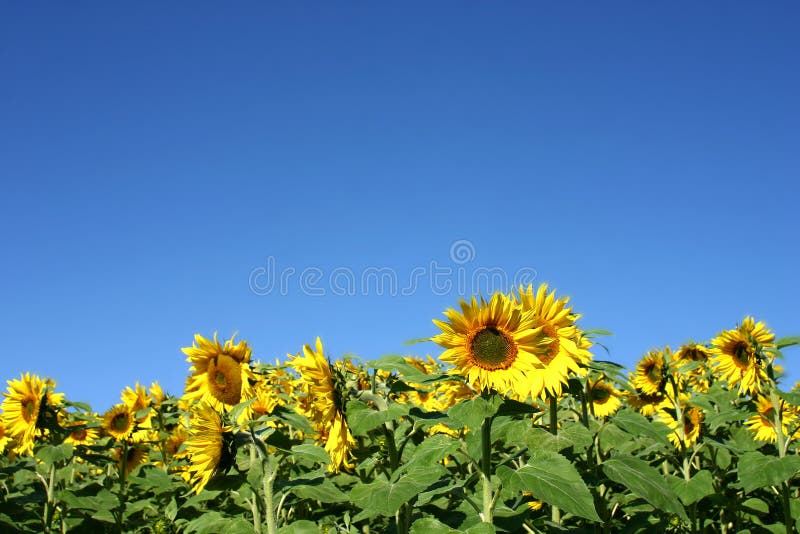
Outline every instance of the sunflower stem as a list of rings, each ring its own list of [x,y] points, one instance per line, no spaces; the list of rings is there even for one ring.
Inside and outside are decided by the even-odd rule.
[[[273,493],[273,487],[276,470],[273,464],[273,455],[268,454],[265,459],[264,463],[265,467],[265,475],[263,478],[263,483],[265,510],[265,514],[267,523],[267,534],[277,534],[277,522],[275,514],[274,498]]]
[[[770,396],[773,408],[773,422],[775,429],[777,440],[777,447],[780,459],[784,457],[787,451],[787,436],[785,436],[783,431],[782,410],[782,403],[776,392],[775,386],[770,390]],[[785,530],[787,534],[795,533],[790,504],[790,486],[785,481],[781,485],[782,506],[784,518]]]
[[[550,413],[550,433],[556,436],[558,431],[558,398],[554,395],[549,395]],[[560,511],[558,507],[553,505],[551,511],[551,517],[553,522],[560,525]]]
[[[120,481],[120,491],[118,495],[120,506],[119,513],[117,519],[117,524],[120,534],[124,531],[123,526],[126,507],[127,495],[127,471],[128,449],[128,441],[126,439],[122,441],[122,452],[119,475]]]
[[[493,522],[493,495],[491,483],[491,452],[491,429],[493,417],[485,417],[482,427],[482,432],[481,436],[482,442],[481,474],[483,489],[483,507],[482,522],[492,524]]]

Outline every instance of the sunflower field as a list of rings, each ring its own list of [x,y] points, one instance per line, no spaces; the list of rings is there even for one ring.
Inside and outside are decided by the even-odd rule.
[[[433,322],[440,332],[429,339],[444,349],[436,357],[386,356],[373,360],[331,357],[319,339],[282,363],[256,361],[247,341],[195,335],[193,345],[183,349],[189,364],[185,390],[179,395],[166,394],[157,382],[145,387],[137,382],[121,392],[120,402],[101,413],[67,398],[52,379],[26,374],[8,381],[0,421],[0,532],[266,533],[333,533],[654,532],[791,533],[800,527],[800,448],[800,389],[781,385],[781,349],[800,343],[800,338],[778,338],[765,324],[750,317],[704,341],[649,351],[632,371],[598,357],[603,331],[583,331],[568,300],[543,285],[464,301]]]

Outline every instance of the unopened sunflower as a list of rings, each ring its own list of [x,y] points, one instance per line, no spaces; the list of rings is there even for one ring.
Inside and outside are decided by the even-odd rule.
[[[534,371],[545,367],[538,358],[546,353],[551,340],[544,335],[532,310],[524,312],[507,296],[499,292],[494,294],[488,302],[474,298],[468,303],[461,300],[461,311],[450,309],[443,313],[449,321],[432,321],[443,331],[431,339],[446,349],[438,358],[442,361],[454,365],[454,372],[466,377],[468,383],[477,389],[487,391],[491,390],[525,399],[530,393],[533,385],[529,375]]]
[[[572,308],[567,306],[569,297],[557,299],[554,291],[548,292],[548,284],[541,284],[534,293],[533,285],[529,285],[527,289],[520,287],[518,291],[519,304],[523,312],[531,311],[535,319],[534,325],[541,329],[543,335],[549,340],[543,351],[536,354],[543,367],[526,372],[530,386],[530,394],[533,399],[550,395],[558,397],[570,376],[585,374],[585,367],[593,356],[587,349],[591,344],[582,334],[575,324],[580,315],[572,313]]]
[[[5,398],[1,406],[3,423],[7,434],[15,442],[14,451],[19,454],[31,454],[36,439],[44,435],[49,418],[56,423],[58,410],[64,399],[63,394],[52,392],[55,384],[51,379],[44,379],[26,372],[19,380],[8,380],[8,392],[3,394]]]
[[[185,397],[193,402],[203,400],[210,403],[217,409],[229,408],[252,397],[251,381],[255,382],[255,377],[250,366],[251,350],[245,341],[234,342],[234,339],[226,340],[223,345],[219,343],[215,334],[213,341],[196,334],[194,346],[181,349],[187,355],[187,359],[192,365],[186,383]]]
[[[318,435],[317,442],[323,444],[331,459],[328,470],[337,473],[342,467],[353,468],[350,458],[356,443],[349,430],[345,417],[342,396],[334,376],[334,372],[325,357],[321,340],[317,338],[314,350],[308,345],[303,346],[303,355],[290,356],[290,364],[300,375],[300,387],[306,402],[297,404],[297,410],[308,418]]]
[[[738,385],[740,395],[752,395],[762,391],[764,385],[768,380],[766,369],[768,364],[764,349],[774,348],[775,335],[766,326],[763,322],[756,322],[753,318],[748,316],[743,320],[742,324],[733,329],[721,332],[712,342],[713,362],[722,379],[726,380],[730,388]]]

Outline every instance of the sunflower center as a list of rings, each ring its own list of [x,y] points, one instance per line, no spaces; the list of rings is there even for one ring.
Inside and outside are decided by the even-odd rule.
[[[22,401],[22,413],[23,417],[27,422],[31,422],[34,418],[36,414],[36,400],[28,398]]]
[[[659,366],[655,363],[651,363],[645,368],[645,373],[649,379],[652,383],[656,384],[660,383],[661,379],[661,370]]]
[[[242,382],[240,365],[231,357],[225,354],[221,354],[217,359],[210,362],[208,370],[208,385],[210,393],[217,399],[225,404],[234,405],[240,403]]]
[[[127,430],[129,425],[129,421],[128,414],[123,412],[115,415],[112,419],[110,425],[111,429],[118,432],[123,432]]]
[[[611,396],[609,391],[603,388],[592,389],[591,395],[592,399],[591,397],[592,402],[596,403],[601,404],[605,403]]]
[[[749,366],[749,348],[747,343],[741,342],[737,342],[733,348],[732,353],[733,357],[739,365],[744,366]]]
[[[471,342],[470,352],[475,362],[478,366],[488,370],[507,369],[515,361],[517,352],[516,347],[510,339],[501,331],[493,327],[488,327],[475,334]]]
[[[86,440],[88,433],[87,429],[78,429],[71,432],[70,436],[73,440],[78,441],[82,441]]]

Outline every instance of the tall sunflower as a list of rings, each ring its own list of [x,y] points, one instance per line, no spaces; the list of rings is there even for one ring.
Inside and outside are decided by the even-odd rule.
[[[711,350],[703,345],[691,342],[681,346],[679,350],[672,354],[672,359],[671,366],[680,372],[681,367],[691,364],[696,364],[694,368],[682,374],[682,378],[688,382],[688,387],[694,391],[699,393],[703,393],[708,391],[710,384],[708,377],[709,364],[711,356]]]
[[[461,312],[450,308],[444,314],[449,321],[432,320],[443,332],[431,339],[445,348],[439,359],[455,366],[454,372],[466,377],[469,384],[479,390],[494,390],[525,399],[531,392],[533,383],[530,376],[534,371],[545,367],[538,357],[546,355],[551,340],[544,335],[533,310],[523,311],[507,296],[498,292],[487,303],[482,297],[479,302],[474,296],[469,303],[461,301]]]
[[[660,410],[669,407],[670,402],[667,396],[664,392],[660,392],[652,394],[645,394],[638,390],[634,393],[627,393],[626,398],[628,403],[637,411],[643,415],[648,416],[652,416]]]
[[[620,397],[621,393],[609,382],[605,381],[602,377],[594,380],[590,379],[587,382],[587,401],[589,404],[589,412],[598,417],[606,417],[617,411],[621,405]]]
[[[318,336],[314,350],[308,345],[304,345],[302,355],[290,356],[291,360],[289,364],[300,374],[300,387],[305,399],[297,404],[297,409],[310,420],[318,436],[317,441],[323,444],[331,459],[328,470],[336,473],[343,467],[350,469],[353,465],[350,460],[356,442],[349,430],[345,417],[342,393],[337,386],[337,380],[331,367],[325,357],[321,340]]]
[[[665,358],[665,353],[659,350],[652,350],[642,357],[638,362],[632,382],[633,386],[646,395],[654,395],[664,391],[667,380],[667,362]],[[669,353],[669,347],[665,351]]]
[[[7,434],[15,443],[14,451],[20,454],[32,454],[35,439],[44,435],[48,421],[57,422],[57,410],[64,400],[63,394],[53,392],[55,383],[49,378],[44,379],[26,372],[19,380],[8,380],[8,392],[2,394],[5,398],[0,408],[2,412],[2,418]]]
[[[774,348],[775,335],[766,326],[763,322],[757,322],[749,316],[743,320],[742,324],[733,329],[722,331],[712,342],[712,360],[722,379],[726,380],[730,388],[739,385],[739,393],[743,395],[749,395],[758,393],[762,391],[764,383],[768,381],[766,370],[768,364],[763,349]]]
[[[110,409],[104,414],[102,427],[108,435],[119,441],[126,440],[130,438],[134,430],[135,424],[135,415],[126,404],[122,403],[116,405]]]
[[[548,284],[541,284],[535,292],[532,284],[526,289],[520,286],[518,293],[519,303],[523,312],[531,312],[535,319],[534,326],[540,328],[544,336],[549,340],[544,350],[536,355],[543,367],[535,368],[527,373],[531,388],[530,393],[532,398],[543,397],[547,394],[559,396],[570,375],[585,374],[585,367],[593,356],[587,349],[591,344],[583,335],[576,325],[576,321],[580,316],[572,312],[572,308],[567,306],[569,297],[557,299],[554,291],[548,292]]]
[[[756,401],[756,405],[757,413],[748,419],[745,424],[755,435],[756,441],[777,442],[777,434],[775,424],[775,408],[771,400],[767,396],[759,395]],[[780,400],[780,418],[783,434],[787,436],[789,425],[795,421],[797,417],[790,406],[782,400]]]
[[[666,424],[673,431],[667,436],[675,447],[680,447],[682,442],[685,447],[690,447],[696,443],[700,436],[701,429],[704,416],[702,409],[698,407],[691,407],[687,405],[682,407],[682,425],[677,420],[674,410],[663,410],[658,412],[656,419]]]
[[[250,366],[251,350],[245,341],[240,340],[237,344],[233,339],[224,341],[224,345],[219,343],[215,334],[213,340],[209,340],[196,333],[193,346],[181,349],[187,356],[187,361],[191,363],[190,374],[186,382],[185,397],[192,402],[203,400],[210,403],[216,409],[229,408],[253,396],[251,381],[256,379]]]
[[[192,413],[188,437],[185,441],[185,450],[180,456],[189,459],[189,464],[186,470],[186,477],[196,493],[200,492],[214,475],[227,471],[232,466],[235,459],[234,438],[230,427],[224,426],[221,415],[208,403],[202,402],[197,405]]]

